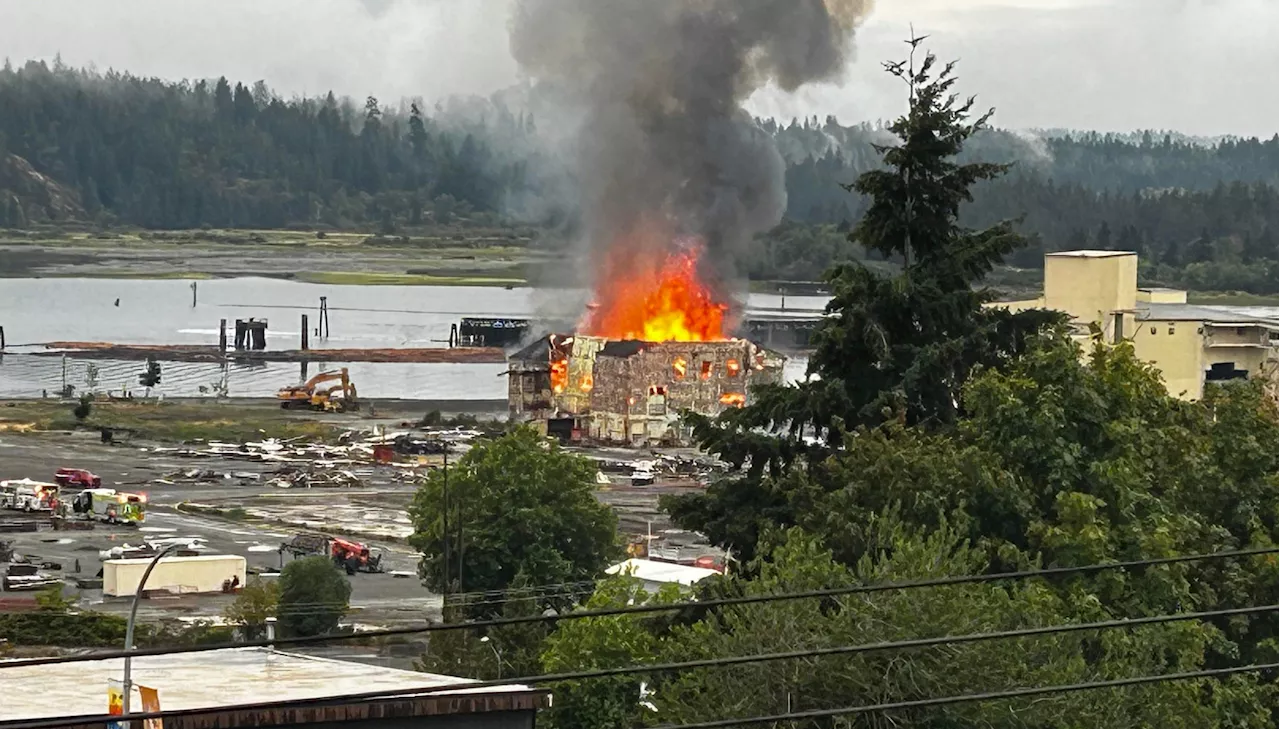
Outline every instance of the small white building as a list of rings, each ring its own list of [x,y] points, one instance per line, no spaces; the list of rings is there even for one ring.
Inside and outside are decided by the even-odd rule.
[[[610,575],[628,575],[640,581],[646,592],[654,593],[667,584],[676,584],[686,588],[706,578],[720,574],[717,570],[706,568],[638,558],[631,558],[610,567],[605,572]]]
[[[162,558],[147,580],[146,589],[150,591],[165,591],[182,594],[220,592],[224,583],[234,581],[238,586],[246,583],[246,560],[244,556],[216,554],[192,556],[171,556]],[[151,561],[150,557],[135,559],[108,559],[103,562],[103,592],[105,596],[114,597],[135,595],[140,580]]]

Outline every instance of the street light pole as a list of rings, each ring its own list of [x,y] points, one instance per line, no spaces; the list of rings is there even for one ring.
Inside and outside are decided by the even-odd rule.
[[[495,655],[497,671],[497,679],[502,679],[502,660],[501,655],[494,642],[492,642],[489,636],[484,636],[480,638],[480,642],[487,644],[491,649]]]
[[[131,656],[127,654],[134,649],[134,632],[137,612],[147,580],[154,569],[165,555],[186,545],[174,543],[164,548],[153,557],[143,574],[136,589],[129,615],[126,629],[123,686],[122,713],[125,725],[129,727],[131,723],[127,721],[127,717],[130,713],[131,685]]]

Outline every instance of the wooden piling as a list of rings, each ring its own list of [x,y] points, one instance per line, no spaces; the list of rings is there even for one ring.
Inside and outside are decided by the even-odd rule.
[[[300,349],[304,351],[308,349],[309,340],[308,315],[304,313],[301,316],[301,329],[300,334],[301,338]]]
[[[0,325],[0,350],[3,350],[5,347],[5,338],[4,327]]]
[[[327,301],[327,296],[319,296],[320,303],[318,324],[317,331],[317,336],[327,338],[330,334],[329,319]]]
[[[222,353],[225,353],[227,348],[227,320],[225,318],[220,319],[219,336],[219,348]]]

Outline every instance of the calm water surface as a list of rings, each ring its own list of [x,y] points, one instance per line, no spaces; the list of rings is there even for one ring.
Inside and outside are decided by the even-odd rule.
[[[29,397],[60,388],[64,377],[62,360],[20,354],[26,346],[55,341],[101,341],[136,344],[217,344],[219,319],[267,318],[269,349],[298,348],[302,313],[310,314],[309,327],[316,327],[319,297],[328,297],[331,337],[311,342],[311,348],[446,347],[450,326],[464,316],[508,316],[548,318],[580,310],[585,292],[482,287],[325,285],[260,278],[215,279],[198,282],[194,307],[190,280],[168,280],[38,278],[32,279],[0,279],[0,318],[10,349],[20,353],[0,357],[0,397]],[[363,397],[434,399],[505,399],[505,365],[370,363],[340,363],[311,363],[311,375],[323,367],[348,366]],[[229,364],[226,380],[232,397],[266,397],[298,379],[301,366],[291,363],[240,365]],[[164,363],[162,391],[172,396],[193,396],[224,377],[219,363]],[[99,389],[119,390],[125,384],[135,390],[141,362],[97,361]],[[66,360],[66,381],[82,389],[86,383],[88,361]],[[826,297],[787,296],[787,309],[821,309]],[[752,294],[747,302],[750,309],[780,307],[780,296]],[[789,374],[800,376],[805,363],[799,360],[790,363]]]

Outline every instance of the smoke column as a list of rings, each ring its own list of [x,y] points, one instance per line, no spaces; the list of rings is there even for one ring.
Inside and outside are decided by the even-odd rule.
[[[743,100],[769,81],[790,92],[809,82],[837,80],[851,57],[855,30],[870,9],[872,0],[517,0],[511,24],[512,55],[531,79],[581,107],[583,122],[574,139],[574,161],[585,240],[597,279],[611,274],[600,270],[603,254],[624,245],[632,258],[652,248],[664,254],[680,236],[701,236],[705,245],[699,273],[706,282],[718,287],[737,275],[736,256],[756,233],[768,230],[780,221],[786,206],[784,164],[771,139],[742,108]]]

